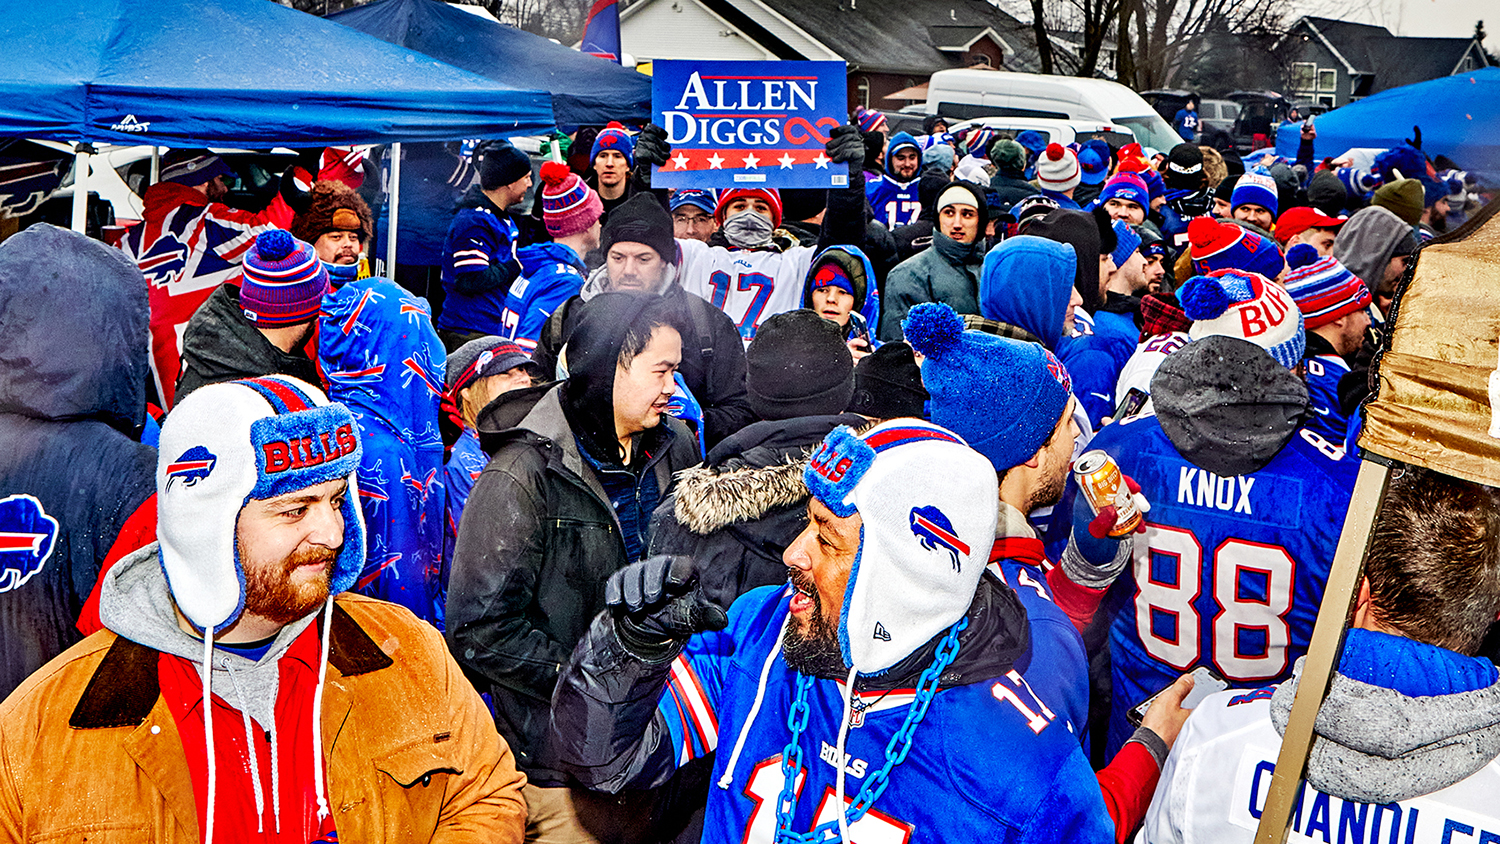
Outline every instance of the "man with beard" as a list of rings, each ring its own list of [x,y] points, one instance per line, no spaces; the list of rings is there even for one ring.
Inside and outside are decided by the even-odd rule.
[[[928,405],[934,422],[947,426],[988,459],[998,478],[998,518],[987,570],[1017,593],[1027,610],[1031,643],[1030,665],[1045,666],[1045,671],[1026,672],[1029,681],[1080,741],[1089,733],[1090,659],[1103,643],[1086,650],[1084,639],[1107,589],[1130,561],[1135,533],[1111,537],[1120,513],[1110,504],[1095,514],[1086,502],[1074,501],[1071,536],[1056,565],[1047,559],[1042,540],[1027,518],[1035,511],[1056,505],[1063,496],[1079,432],[1068,370],[1042,345],[963,329],[959,316],[944,304],[923,304],[911,311],[904,334],[923,358],[922,379],[931,396]],[[1185,711],[1158,707],[1098,777],[1121,841],[1141,823],[1158,776]],[[1150,505],[1136,492],[1132,502],[1144,512]],[[1172,694],[1185,693],[1188,685],[1178,685]]]
[[[373,234],[373,217],[367,204],[354,190],[343,183],[331,180],[322,180],[314,184],[308,194],[306,207],[293,218],[289,230],[293,236],[312,245],[329,273],[331,285],[335,290],[359,276],[361,260]]]
[[[913,223],[920,215],[921,205],[918,188],[921,165],[921,149],[914,137],[907,132],[898,132],[890,138],[884,157],[884,172],[864,185],[864,192],[877,221],[892,229]]]
[[[126,557],[107,572],[99,594],[103,629],[36,672],[0,705],[0,836],[7,840],[60,840],[107,828],[123,839],[167,842],[258,841],[521,841],[526,810],[512,756],[436,631],[391,604],[341,593],[352,587],[366,557],[355,476],[361,449],[352,413],[302,381],[275,376],[203,387],[179,404],[164,423],[157,471],[160,540]]]
[[[813,832],[814,840],[868,840],[887,833],[899,840],[1104,841],[1113,837],[1113,825],[1076,738],[1031,675],[1051,669],[1032,658],[1026,609],[1013,591],[984,570],[997,519],[998,484],[988,461],[945,428],[902,418],[859,434],[841,426],[824,439],[803,475],[809,489],[808,526],[784,553],[791,584],[751,590],[724,613],[697,590],[690,558],[655,557],[619,572],[605,586],[609,610],[599,615],[563,672],[553,703],[553,733],[563,766],[591,788],[612,792],[660,784],[693,759],[716,754],[704,825],[704,842],[764,841]]]
[[[282,373],[311,383],[319,383],[318,369],[304,347],[312,333],[323,295],[330,289],[330,273],[313,246],[275,228],[261,233],[244,257],[241,284],[225,283],[216,288],[187,324],[182,340],[183,354],[175,393],[178,400],[206,384]]]

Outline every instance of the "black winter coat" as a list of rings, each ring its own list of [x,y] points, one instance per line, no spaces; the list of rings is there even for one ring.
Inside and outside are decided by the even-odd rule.
[[[536,784],[557,784],[565,780],[547,765],[544,748],[551,695],[560,669],[594,617],[602,609],[605,580],[626,563],[626,550],[608,496],[582,455],[562,409],[559,383],[505,393],[482,412],[477,423],[482,445],[492,458],[474,485],[463,514],[451,568],[446,612],[447,638],[453,654],[480,691],[492,694],[498,730],[516,753],[517,763]],[[679,421],[663,416],[663,425],[646,433],[642,449],[664,496],[675,472],[698,462],[693,436]]]
[[[288,354],[273,344],[244,318],[237,286],[225,283],[214,290],[189,320],[183,335],[183,356],[175,393],[177,403],[193,390],[208,384],[276,374],[289,375],[315,386],[321,386],[316,364],[299,348]]]
[[[0,459],[0,533],[11,534],[0,552],[0,700],[41,666],[84,637],[75,626],[107,554],[127,520],[155,491],[156,449],[139,442],[136,433],[145,418],[145,387],[148,378],[147,287],[138,269],[117,250],[47,225],[37,225],[8,240],[0,264]]]
[[[652,519],[650,554],[680,554],[694,557],[700,584],[707,597],[726,609],[742,594],[757,587],[785,582],[788,574],[781,555],[806,525],[807,488],[801,476],[811,450],[839,424],[859,428],[868,422],[856,413],[759,422],[748,426],[716,447],[702,466],[685,471],[679,476],[677,489],[658,506]]]

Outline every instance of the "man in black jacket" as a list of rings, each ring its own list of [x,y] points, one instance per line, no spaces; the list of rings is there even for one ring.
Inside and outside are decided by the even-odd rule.
[[[653,194],[636,194],[619,207],[601,230],[601,254],[616,252],[625,260],[609,261],[592,275],[581,291],[555,311],[545,325],[532,359],[537,360],[540,378],[564,377],[566,368],[559,365],[559,353],[573,331],[579,306],[605,292],[634,291],[658,295],[676,313],[683,339],[680,371],[687,389],[703,408],[706,442],[710,448],[756,418],[748,403],[745,385],[745,353],[738,329],[728,315],[702,298],[685,292],[678,281],[676,272],[677,252],[672,221]]]
[[[176,401],[205,384],[276,374],[289,375],[311,384],[322,383],[316,365],[304,349],[313,330],[322,298],[330,286],[329,274],[313,247],[278,229],[262,232],[244,258],[241,285],[226,283],[215,289],[186,325],[182,342],[183,354],[175,391]]]
[[[551,767],[545,745],[549,702],[560,668],[603,604],[603,584],[612,573],[645,553],[644,533],[653,508],[670,490],[674,473],[697,462],[697,447],[684,425],[662,413],[674,391],[682,344],[670,303],[654,296],[615,292],[598,296],[579,307],[567,350],[568,380],[505,393],[482,412],[477,422],[481,443],[492,459],[472,488],[459,529],[447,596],[447,636],[454,655],[479,688],[491,693],[498,726],[530,780],[525,792],[530,810],[528,841],[571,840],[586,828],[601,840],[616,840],[602,829],[624,830],[640,822],[635,809],[567,788],[567,779]]]

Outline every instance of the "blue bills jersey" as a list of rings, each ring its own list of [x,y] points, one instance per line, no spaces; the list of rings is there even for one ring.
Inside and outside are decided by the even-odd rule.
[[[1110,635],[1113,690],[1106,754],[1114,754],[1133,732],[1125,713],[1200,664],[1213,670],[1237,687],[1253,687],[1287,678],[1295,660],[1306,651],[1352,491],[1358,461],[1345,459],[1342,447],[1304,427],[1262,470],[1246,475],[1222,477],[1195,466],[1179,454],[1152,415],[1106,426],[1090,444],[1111,454],[1124,473],[1134,478],[1151,504],[1146,534],[1137,536],[1133,566],[1117,580],[1106,600],[1112,616]]]
[[[899,182],[887,175],[866,181],[866,196],[877,220],[890,229],[915,222],[921,211],[917,178],[905,183]]]

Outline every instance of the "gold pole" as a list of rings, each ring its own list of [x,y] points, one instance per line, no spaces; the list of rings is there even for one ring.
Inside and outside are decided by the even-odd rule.
[[[1313,741],[1315,718],[1326,695],[1342,649],[1343,637],[1351,616],[1375,517],[1389,480],[1390,466],[1367,460],[1361,463],[1310,643],[1296,695],[1283,739],[1269,792],[1255,838],[1256,844],[1281,844],[1286,841],[1291,815]]]

